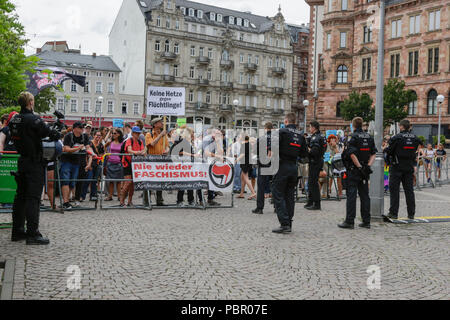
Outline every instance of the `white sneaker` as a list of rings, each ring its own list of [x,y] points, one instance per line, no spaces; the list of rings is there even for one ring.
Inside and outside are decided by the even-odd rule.
[[[80,205],[80,202],[77,201],[76,200],[72,206],[76,208],[76,207],[80,207],[81,203]]]

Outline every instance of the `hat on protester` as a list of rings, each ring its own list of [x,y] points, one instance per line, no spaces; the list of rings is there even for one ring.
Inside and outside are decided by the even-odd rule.
[[[142,129],[141,131],[140,127],[136,126],[132,128],[132,133],[142,133]]]
[[[152,120],[151,123],[152,126],[161,121],[163,121],[163,118],[156,118]]]
[[[90,127],[88,128],[92,128],[92,125],[89,121],[85,126],[85,128]]]
[[[82,128],[84,128],[84,124],[81,122],[78,121],[73,124],[73,129],[78,128],[84,129]]]

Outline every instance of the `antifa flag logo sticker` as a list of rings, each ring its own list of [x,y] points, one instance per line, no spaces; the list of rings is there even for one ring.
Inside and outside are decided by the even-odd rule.
[[[222,188],[224,189],[228,187],[233,182],[234,174],[234,167],[227,159],[222,163],[218,163],[216,159],[210,166],[209,169],[209,173],[210,179],[214,185],[218,188]]]

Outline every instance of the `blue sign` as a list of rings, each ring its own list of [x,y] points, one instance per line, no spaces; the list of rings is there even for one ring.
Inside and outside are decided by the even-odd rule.
[[[337,130],[327,130],[326,133],[326,138],[330,137],[329,136],[333,134],[333,135],[337,136]]]
[[[123,128],[124,126],[124,120],[122,119],[113,119],[113,127],[116,128]]]
[[[331,153],[327,152],[325,153],[324,154],[324,162],[329,162],[330,160],[330,154]]]

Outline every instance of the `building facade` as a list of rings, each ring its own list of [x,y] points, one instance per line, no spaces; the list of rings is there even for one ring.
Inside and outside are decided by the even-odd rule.
[[[377,26],[379,22],[379,0],[305,0],[311,7],[311,43],[318,46],[317,42],[322,41],[316,61],[312,61],[310,70],[312,75],[308,80],[308,99],[317,107],[309,109],[309,116],[317,119],[326,127],[333,128],[349,125],[340,116],[339,103],[345,99],[352,90],[368,93],[375,101],[377,66],[377,57],[379,30]],[[437,135],[438,111],[439,107],[436,97],[440,94],[445,95],[445,102],[441,105],[442,125],[442,132],[449,137],[450,115],[450,3],[445,0],[386,0],[384,81],[395,78],[405,81],[407,89],[413,89],[418,99],[408,106],[409,118],[413,124],[414,132],[424,136],[428,139],[433,135]],[[322,33],[321,39],[313,35]],[[317,95],[314,99],[315,83]]]
[[[308,87],[307,85],[308,73],[309,69],[308,67],[310,51],[309,26],[304,24],[300,26],[298,25],[288,24],[291,35],[291,41],[293,45],[293,51],[294,55],[293,64],[292,91],[293,89],[292,104],[292,111],[296,113],[300,127],[304,127],[305,109],[303,103],[307,96]]]
[[[53,108],[65,114],[66,124],[71,124],[77,120],[92,121],[94,126],[111,126],[114,119],[122,119],[126,122],[132,122],[143,117],[143,95],[123,95],[119,93],[119,76],[121,71],[111,58],[107,56],[87,55],[82,55],[79,50],[69,50],[66,43],[63,41],[46,43],[43,47],[37,50],[36,56],[40,59],[38,63],[39,68],[54,67],[62,68],[70,73],[86,77],[86,86],[82,87],[72,81],[65,81],[62,87],[63,91],[56,91],[56,105],[51,107],[50,115]]]
[[[110,35],[110,54],[123,71],[119,81],[121,93],[129,93],[144,92],[148,86],[172,87],[186,87],[186,116],[188,124],[201,123],[205,126],[213,126],[225,129],[239,128],[244,129],[259,129],[269,120],[278,126],[283,120],[284,113],[291,110],[293,51],[290,39],[290,34],[280,9],[276,17],[269,18],[183,0],[124,0]],[[130,84],[126,79],[133,76],[140,80]],[[170,122],[173,126],[177,119],[171,116]],[[149,119],[160,115],[148,115]],[[237,109],[233,104],[238,101]]]

